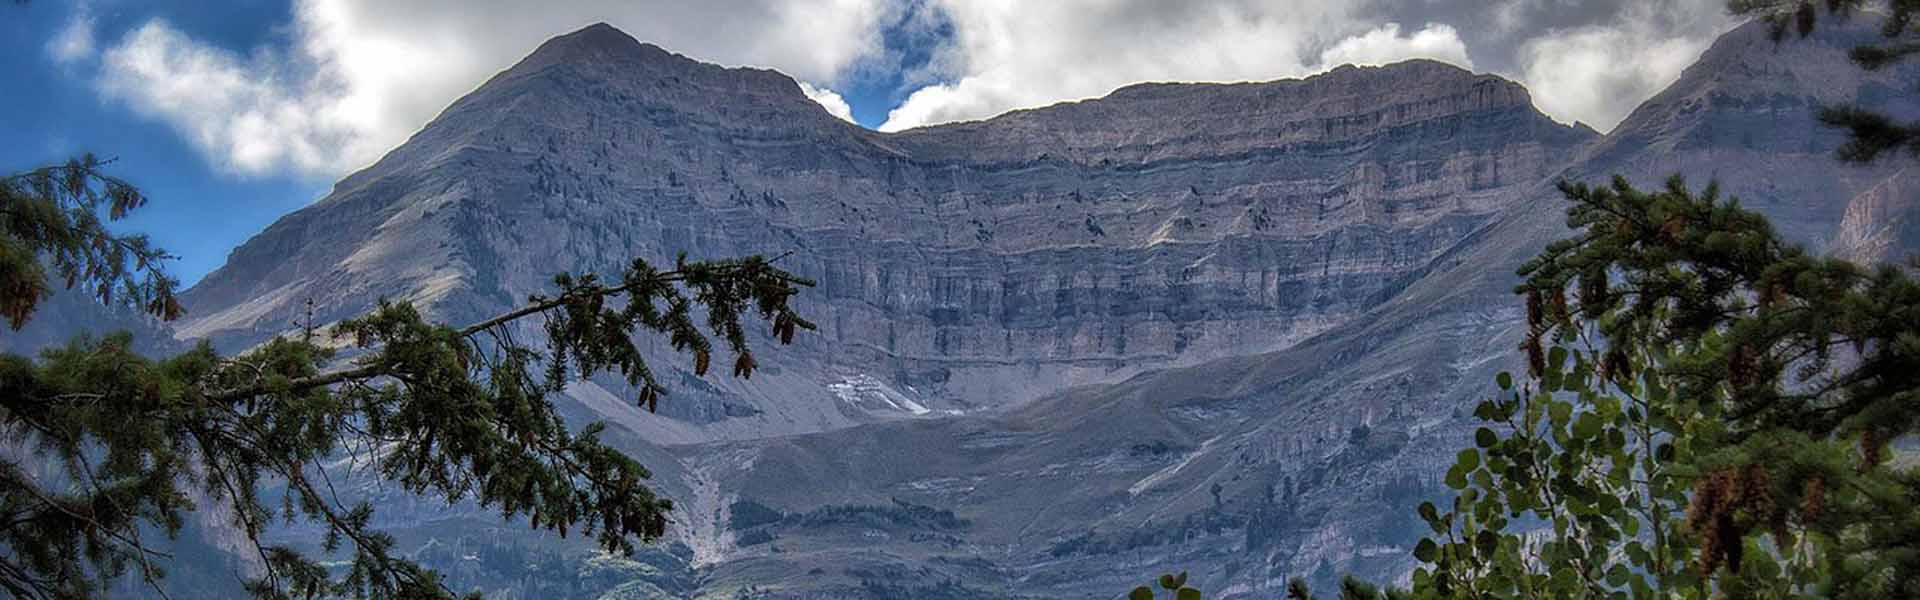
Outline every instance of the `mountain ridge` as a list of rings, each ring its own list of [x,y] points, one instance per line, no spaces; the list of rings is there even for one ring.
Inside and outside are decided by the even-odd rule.
[[[1141,88],[1106,99],[1025,111],[991,120],[879,134],[827,116],[783,74],[699,64],[600,26],[553,40],[453,105],[401,147],[241,246],[230,261],[184,294],[191,315],[179,334],[238,349],[283,331],[310,298],[321,323],[358,314],[380,297],[414,301],[450,323],[481,318],[545,288],[545,271],[616,271],[626,258],[792,253],[790,267],[823,284],[802,300],[827,328],[817,346],[798,348],[806,381],[698,386],[701,397],[646,433],[673,443],[823,430],[861,422],[1019,403],[1067,382],[1110,381],[1143,369],[1287,343],[1357,313],[1387,285],[1509,202],[1554,159],[1591,139],[1538,113],[1518,84],[1436,63],[1345,69],[1317,77],[1253,84]],[[621,395],[610,382],[592,382],[582,393]]]

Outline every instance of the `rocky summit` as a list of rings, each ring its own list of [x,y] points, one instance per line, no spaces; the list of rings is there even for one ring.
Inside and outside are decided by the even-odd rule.
[[[1814,107],[1842,100],[1913,113],[1898,93],[1917,79],[1909,69],[1864,74],[1845,63],[1845,49],[1875,30],[1862,22],[1774,49],[1758,24],[1730,31],[1675,83],[1606,135],[1544,117],[1518,83],[1429,61],[1337,69],[1305,79],[1235,84],[1141,84],[1092,99],[888,135],[834,119],[780,72],[703,65],[599,24],[552,40],[451,106],[399,148],[248,241],[184,297],[191,315],[175,333],[239,350],[288,331],[311,310],[320,324],[361,314],[382,298],[412,301],[446,323],[474,322],[546,290],[554,272],[617,274],[630,258],[781,256],[780,266],[819,281],[797,304],[822,330],[765,352],[753,380],[694,377],[691,363],[656,347],[655,364],[673,390],[656,416],[641,411],[618,382],[586,381],[568,390],[569,416],[613,423],[609,437],[647,464],[678,505],[670,543],[618,558],[444,501],[394,496],[369,483],[382,522],[455,585],[502,597],[1111,598],[1155,571],[1189,569],[1214,598],[1275,598],[1290,575],[1326,581],[1347,570],[1389,579],[1404,575],[1419,522],[1408,507],[1441,494],[1436,478],[1470,431],[1467,410],[1510,363],[1520,316],[1510,292],[1517,264],[1566,232],[1554,180],[1613,175],[1654,183],[1675,171],[1719,179],[1806,244],[1877,260],[1905,255],[1915,240],[1910,176],[1889,167],[1845,167],[1828,158],[1843,136],[1814,122]]]

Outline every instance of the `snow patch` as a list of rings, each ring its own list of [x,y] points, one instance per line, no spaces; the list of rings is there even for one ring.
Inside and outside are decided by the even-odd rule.
[[[917,416],[929,414],[931,410],[925,406],[902,394],[871,375],[860,373],[844,376],[840,381],[828,383],[826,387],[841,401],[860,409],[871,411],[875,409],[904,412]]]

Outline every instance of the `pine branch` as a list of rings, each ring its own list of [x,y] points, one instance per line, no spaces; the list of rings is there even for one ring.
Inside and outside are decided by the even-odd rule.
[[[461,328],[457,332],[458,337],[469,338],[498,326],[536,314],[543,313],[586,300],[626,294],[640,288],[687,281],[694,271],[683,269],[659,273],[655,276],[614,286],[598,286],[592,289],[571,291],[555,298],[535,301]],[[376,378],[396,371],[396,365],[375,362],[357,367],[342,369],[290,380],[281,387],[289,391],[298,392],[353,381]],[[209,401],[224,403],[265,394],[273,390],[264,382],[244,387],[206,396]],[[774,277],[788,284],[811,287],[813,281],[778,272]],[[722,266],[715,274],[726,275],[737,273],[744,267],[739,265]]]

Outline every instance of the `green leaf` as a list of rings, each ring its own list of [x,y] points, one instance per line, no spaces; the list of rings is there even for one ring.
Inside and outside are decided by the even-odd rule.
[[[1154,600],[1154,594],[1152,590],[1146,586],[1140,586],[1131,591],[1128,596],[1129,600]]]
[[[1451,488],[1456,490],[1465,488],[1468,482],[1466,474],[1457,463],[1446,472],[1444,480],[1445,484]]]
[[[1496,376],[1496,382],[1502,390],[1510,390],[1513,385],[1513,380],[1512,376],[1509,372],[1501,371]]]
[[[1457,455],[1457,466],[1464,472],[1470,472],[1478,468],[1481,463],[1481,459],[1479,451],[1470,448],[1461,450]]]
[[[1162,588],[1170,590],[1177,590],[1180,586],[1180,582],[1176,580],[1175,576],[1171,574],[1164,574],[1160,576],[1158,583]]]
[[[1575,422],[1573,428],[1573,434],[1577,437],[1584,439],[1595,439],[1600,435],[1603,425],[1603,421],[1592,413],[1583,413]]]
[[[1177,600],[1202,600],[1202,593],[1197,589],[1189,587],[1184,587],[1179,589],[1176,596]]]
[[[1489,448],[1498,443],[1498,436],[1491,429],[1484,427],[1476,429],[1475,436],[1475,441],[1477,446],[1481,448]]]
[[[1422,538],[1417,544],[1414,550],[1414,556],[1422,562],[1433,563],[1438,551],[1438,547],[1432,539],[1426,538]]]
[[[1624,552],[1634,564],[1644,567],[1650,564],[1652,559],[1650,554],[1641,542],[1636,540],[1627,543]]]
[[[1547,408],[1549,418],[1554,427],[1565,427],[1571,417],[1573,407],[1571,403],[1562,401],[1553,401],[1549,400]]]
[[[1417,507],[1417,512],[1422,519],[1430,523],[1438,519],[1437,508],[1432,502],[1423,502]]]
[[[1482,530],[1474,537],[1474,549],[1482,556],[1491,556],[1498,547],[1500,536],[1492,531],[1486,530]]]
[[[1627,583],[1630,573],[1624,564],[1615,563],[1607,572],[1606,577],[1606,581],[1610,586],[1619,587]]]

